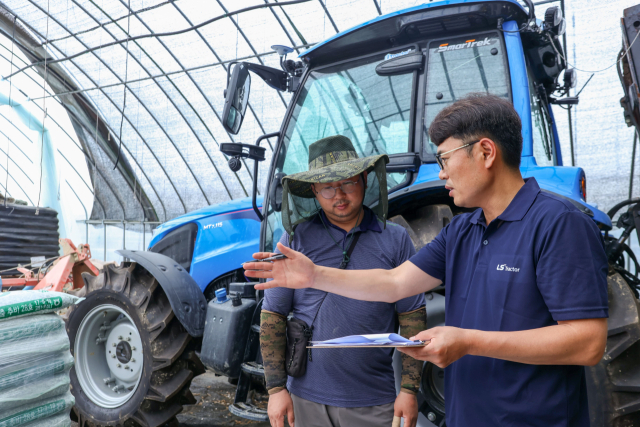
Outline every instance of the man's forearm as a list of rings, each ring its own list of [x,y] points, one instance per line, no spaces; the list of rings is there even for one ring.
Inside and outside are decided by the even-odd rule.
[[[465,330],[469,347],[468,354],[495,358],[528,364],[543,365],[596,365],[601,358],[606,343],[607,329],[606,319],[586,319],[578,321],[562,322],[557,325],[531,330],[511,332],[492,332],[473,330]]]
[[[370,270],[345,270],[319,266],[315,266],[314,288],[350,298],[367,301],[394,302],[404,297],[399,297],[400,292],[396,284],[391,270],[376,269]]]
[[[401,299],[428,291],[441,283],[425,273],[413,264],[407,261],[400,266],[391,270],[378,269],[366,270],[344,270],[326,267],[314,266],[313,288],[355,299],[367,301],[395,302]]]
[[[286,336],[286,318],[279,314],[263,310],[261,314],[261,321],[260,342],[263,360],[263,365],[265,373],[266,387],[270,395],[278,392],[282,390],[286,387],[287,377],[285,370]]]
[[[278,248],[288,259],[271,262],[248,262],[243,265],[247,277],[272,280],[254,285],[256,290],[263,290],[276,287],[282,287],[297,289],[313,287],[328,292],[359,300],[371,301],[394,302],[404,298],[422,293],[434,288],[443,282],[426,273],[408,260],[401,265],[391,270],[376,269],[372,270],[344,270],[317,266],[307,257],[301,253],[286,247],[279,243]],[[254,254],[254,258],[258,260],[268,258],[273,253],[262,252]]]

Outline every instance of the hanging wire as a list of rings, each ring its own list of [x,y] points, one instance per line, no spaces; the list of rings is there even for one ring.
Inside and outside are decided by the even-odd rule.
[[[9,151],[10,149],[9,138],[7,135],[7,152],[6,154],[7,158],[6,173],[5,190],[7,194],[5,194],[4,203],[4,207],[7,208],[8,198],[8,189],[9,167]],[[13,72],[14,44],[15,46],[15,26],[17,17],[18,16],[14,15],[13,23],[12,36],[12,45],[11,54],[10,69],[10,73]],[[9,81],[9,107],[13,109],[12,102],[12,81]]]
[[[565,62],[569,66],[570,66],[578,71],[596,74],[606,71],[615,66],[626,56],[627,56],[631,48],[636,42],[640,34],[640,30],[624,53],[624,54],[618,57],[614,63],[610,65],[605,68],[598,70],[585,70],[581,69],[570,63],[568,61],[563,54],[559,52],[554,43],[552,39],[550,34],[547,34],[552,46],[555,51]]]
[[[112,19],[115,22],[131,16],[139,14],[156,9],[169,4],[172,4],[179,0],[168,0],[157,4],[143,8],[133,12],[128,13],[127,15]],[[102,24],[80,31],[74,33],[70,35],[61,37],[56,39],[49,40],[49,43],[53,43],[64,40],[72,38],[76,36],[88,33],[96,30],[101,28],[106,24]],[[37,47],[41,47],[41,45]]]
[[[96,186],[98,170],[99,165],[94,160],[93,177],[92,184],[95,197],[98,201],[98,194],[96,191]],[[94,143],[99,147],[98,139],[99,117],[100,117],[99,110],[96,103],[94,111],[96,115],[96,123],[94,139]],[[102,65],[98,63],[98,78],[97,80],[99,87],[101,83],[101,75]],[[104,31],[100,31],[100,43],[102,42],[102,38]],[[107,214],[107,213],[103,206],[103,213],[105,219]],[[98,50],[97,57],[101,52],[101,50]]]
[[[227,13],[213,18],[196,25],[180,30],[172,32],[160,33],[144,34],[120,40],[116,40],[105,44],[93,47],[59,59],[48,61],[52,64],[70,60],[88,53],[104,48],[129,42],[147,38],[155,38],[173,36],[182,34],[199,29],[216,21],[235,15],[258,9],[272,7],[278,7],[302,3],[312,1],[310,0],[294,0],[286,2],[262,4],[245,8]],[[32,67],[42,64],[42,60],[30,64],[18,70],[10,76],[23,72]]]
[[[119,132],[119,144],[118,151],[115,163],[113,170],[117,168],[121,154],[122,144],[122,133],[124,117],[124,113],[126,108],[127,82],[128,76],[128,62],[129,56],[128,43],[128,39],[125,48],[126,55],[125,64],[125,76],[123,90],[123,106],[121,114],[121,120]],[[127,36],[130,32],[130,15],[127,20]],[[128,8],[130,11],[130,0],[128,2]]]
[[[45,121],[47,116],[46,101],[46,97],[43,101],[43,115],[41,137],[41,150],[39,195],[35,215],[39,215],[39,210],[41,198],[42,190],[42,183],[43,177],[42,173],[43,169],[44,147]],[[47,63],[48,56],[47,47],[49,24],[50,19],[49,0],[47,0],[47,15],[45,39],[44,50],[44,54],[45,60],[44,60],[43,87],[43,97],[46,96],[47,72],[48,72]]]

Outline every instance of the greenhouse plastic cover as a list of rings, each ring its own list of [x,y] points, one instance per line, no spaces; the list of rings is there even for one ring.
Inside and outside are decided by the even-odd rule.
[[[252,195],[253,165],[249,161],[236,173],[231,172],[218,146],[225,142],[253,143],[262,134],[278,131],[291,95],[274,91],[257,78],[253,78],[249,110],[238,136],[228,134],[220,123],[228,63],[237,59],[278,67],[279,59],[270,46],[275,44],[292,45],[297,53],[340,32],[380,15],[424,3],[416,0],[313,0],[293,5],[257,8],[240,14],[224,15],[248,7],[274,4],[277,0],[1,0],[0,5],[0,30],[4,33],[0,61],[10,61],[10,48],[15,45],[31,61],[60,59],[131,36],[170,32],[190,28],[218,16],[222,18],[192,31],[169,37],[151,37],[105,47],[48,66],[46,91],[59,93],[58,98],[29,93],[27,100],[41,105],[44,100],[62,105],[68,113],[79,142],[77,149],[84,151],[90,178],[69,183],[75,192],[88,188],[94,197],[90,218],[164,221],[205,206]],[[582,102],[572,110],[575,164],[585,169],[588,179],[588,201],[605,210],[628,196],[633,131],[625,125],[619,101],[623,94],[614,66],[596,74],[580,96]],[[577,92],[592,73],[613,65],[621,46],[620,18],[624,8],[634,5],[638,0],[565,0],[569,62],[579,68]],[[554,106],[566,166],[571,164],[567,113]],[[260,165],[258,189],[262,191],[276,138],[267,141],[267,160]],[[40,65],[26,71],[42,87],[44,68]],[[537,17],[543,17],[545,9],[561,2],[546,2],[536,8]],[[640,181],[636,176],[633,194],[640,195]],[[120,142],[122,147],[117,169],[113,170]],[[27,64],[14,58],[14,70]]]

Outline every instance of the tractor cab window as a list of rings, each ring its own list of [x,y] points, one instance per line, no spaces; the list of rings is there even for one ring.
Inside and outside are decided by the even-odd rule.
[[[310,144],[325,137],[336,135],[344,135],[351,140],[359,156],[403,153],[409,150],[409,131],[411,108],[411,94],[414,74],[386,77],[376,75],[375,68],[384,58],[384,54],[352,63],[335,66],[311,72],[298,98],[284,137],[285,150],[278,163],[281,172],[288,174],[308,170],[308,148]],[[404,174],[391,174],[389,188],[393,187],[404,180]]]
[[[284,135],[283,144],[277,160],[275,173],[288,175],[308,170],[308,153],[309,145],[320,139],[335,135],[344,135],[351,140],[359,157],[381,154],[395,154],[409,151],[409,143],[413,73],[395,76],[379,76],[375,70],[376,66],[385,59],[385,53],[375,56],[313,71],[309,75],[298,97]],[[264,250],[271,250],[282,234],[279,209],[270,206],[268,212]],[[407,173],[388,173],[387,185],[390,190],[404,183],[407,178]]]
[[[428,131],[429,125],[440,111],[457,100],[471,93],[488,93],[508,99],[511,97],[505,49],[500,36],[496,33],[477,36],[467,36],[460,38],[435,41],[429,44],[429,48],[426,89],[423,144],[422,155],[424,161],[435,161],[436,146],[429,140]]]

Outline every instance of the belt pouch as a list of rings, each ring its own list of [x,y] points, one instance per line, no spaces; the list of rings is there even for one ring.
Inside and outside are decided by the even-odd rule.
[[[286,374],[292,377],[299,377],[304,375],[306,371],[307,359],[307,348],[308,342],[312,335],[312,330],[303,320],[292,318],[287,321],[287,327],[286,331],[287,339],[285,366]]]

